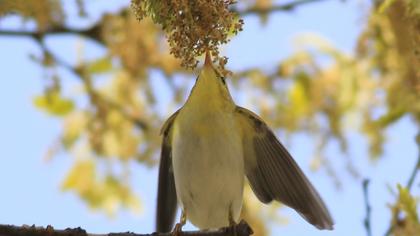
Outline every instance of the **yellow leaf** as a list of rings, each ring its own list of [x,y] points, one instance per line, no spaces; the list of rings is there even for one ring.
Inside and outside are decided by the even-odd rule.
[[[308,98],[306,92],[307,94],[308,79],[306,75],[301,73],[297,75],[296,76],[296,81],[292,88],[290,89],[289,93],[289,97],[293,111],[297,116],[301,116],[305,114],[308,110]]]
[[[74,104],[72,100],[63,98],[61,97],[60,96],[59,92],[54,91],[54,92],[47,93],[43,95],[35,97],[33,101],[34,105],[40,109],[45,111],[52,115],[61,116],[67,115],[70,112],[74,109]]]
[[[88,72],[92,73],[93,74],[109,72],[112,68],[112,64],[111,59],[110,57],[105,57],[101,58],[88,64],[87,68]]]
[[[62,190],[70,190],[72,189],[80,193],[83,193],[89,191],[93,187],[95,180],[95,174],[96,176],[94,163],[91,161],[86,160],[84,161],[78,161],[73,167],[68,174],[62,185]]]
[[[409,220],[414,222],[419,223],[418,215],[417,210],[417,200],[412,196],[407,188],[403,187],[402,187],[399,183],[397,187],[399,191],[399,204],[404,212],[406,213],[407,217]]]
[[[74,112],[68,116],[64,121],[64,128],[61,140],[65,148],[70,148],[79,137],[84,130],[85,130],[87,123],[87,118],[85,113],[81,112]]]

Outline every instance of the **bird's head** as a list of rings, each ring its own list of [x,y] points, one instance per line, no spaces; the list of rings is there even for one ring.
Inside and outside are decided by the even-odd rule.
[[[221,76],[221,75],[213,65],[211,57],[209,52],[206,52],[205,61],[202,69],[199,75],[188,99],[187,104],[190,103],[202,105],[205,103],[204,105],[211,107],[223,107],[233,102],[226,84],[225,78]]]

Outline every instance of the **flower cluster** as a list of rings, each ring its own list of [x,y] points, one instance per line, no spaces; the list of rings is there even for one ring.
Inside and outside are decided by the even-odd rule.
[[[236,34],[242,30],[243,20],[239,19],[234,12],[229,10],[229,6],[236,2],[233,0],[196,0],[192,1],[188,0],[132,0],[132,7],[137,16],[140,20],[147,16],[151,17],[154,22],[161,25],[167,36],[171,51],[174,56],[182,60],[182,66],[189,68],[195,68],[198,62],[196,57],[202,55],[206,50],[210,51],[213,57],[219,61],[219,65],[223,68],[227,58],[219,57],[219,46],[228,42],[228,38],[230,34]]]

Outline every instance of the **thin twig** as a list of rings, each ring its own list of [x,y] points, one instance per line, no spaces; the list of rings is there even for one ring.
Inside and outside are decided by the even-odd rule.
[[[74,71],[79,74],[78,75],[86,90],[90,100],[92,104],[98,108],[104,108],[103,104],[104,105],[109,108],[113,109],[120,113],[123,117],[133,123],[137,127],[142,130],[147,131],[149,127],[146,121],[141,119],[135,115],[127,111],[124,107],[117,103],[103,96],[97,91],[95,90],[92,82],[89,76],[83,73],[83,69],[75,68],[74,67]]]
[[[80,228],[68,228],[64,230],[55,230],[52,226],[48,226],[45,228],[42,227],[28,226],[0,225],[0,235],[3,236],[171,236],[172,232],[166,233],[137,234],[131,232],[115,233],[97,234],[93,234],[87,233],[84,229]],[[185,231],[178,234],[180,236],[226,236],[233,235],[234,231],[236,236],[248,236],[253,234],[253,232],[249,225],[245,221],[241,221],[238,225],[229,227],[225,227],[217,230],[205,231]]]
[[[64,26],[53,27],[44,31],[38,31],[0,30],[0,36],[19,36],[32,38],[39,44],[43,51],[45,53],[53,58],[54,62],[80,77],[80,70],[67,63],[56,56],[44,45],[44,38],[53,35],[59,35],[70,34],[79,35],[94,40],[99,44],[104,45],[104,41],[101,37],[101,31],[102,21],[100,20],[87,28],[81,29],[71,28]],[[314,2],[327,1],[325,0],[298,0],[291,2],[273,6],[266,8],[249,8],[242,11],[237,11],[239,15],[243,16],[253,14],[267,14],[282,11],[290,11],[299,6]],[[136,125],[142,129],[147,128],[146,123],[132,116],[115,104],[107,102],[109,104],[115,109],[119,109],[125,117],[131,119]],[[131,9],[127,8],[122,10],[117,15],[125,15]]]
[[[417,174],[418,174],[420,167],[420,130],[416,137],[416,142],[418,149],[418,156],[416,164],[412,171],[412,172],[406,186],[407,189],[410,190],[413,184]]]
[[[35,41],[37,42],[44,54],[52,58],[53,62],[71,72],[78,78],[83,82],[91,99],[94,98],[105,104],[109,107],[119,112],[126,119],[131,121],[134,125],[143,130],[147,130],[149,128],[147,122],[137,117],[125,110],[124,110],[122,106],[102,96],[100,96],[98,92],[94,89],[92,84],[87,85],[87,81],[86,77],[83,73],[82,69],[76,66],[71,65],[55,55],[45,44],[43,37],[34,37]]]
[[[291,11],[298,7],[306,4],[324,1],[327,1],[325,0],[298,0],[287,3],[273,6],[272,6],[265,8],[252,7],[242,11],[236,11],[240,16],[244,16],[256,14],[268,14],[276,12],[285,11]]]
[[[363,188],[364,200],[365,204],[366,216],[364,220],[364,225],[366,230],[367,236],[372,236],[371,221],[371,207],[369,201],[369,194],[368,190],[369,184],[370,181],[368,179],[364,179],[363,182]]]

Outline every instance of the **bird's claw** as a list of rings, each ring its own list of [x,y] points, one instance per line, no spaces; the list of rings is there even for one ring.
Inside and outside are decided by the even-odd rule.
[[[235,236],[237,236],[237,225],[238,225],[233,218],[232,214],[231,213],[230,211],[229,214],[229,227],[230,227],[232,231],[232,235]]]
[[[171,236],[181,236],[183,224],[179,223],[177,223],[174,228],[174,229],[171,234]]]

